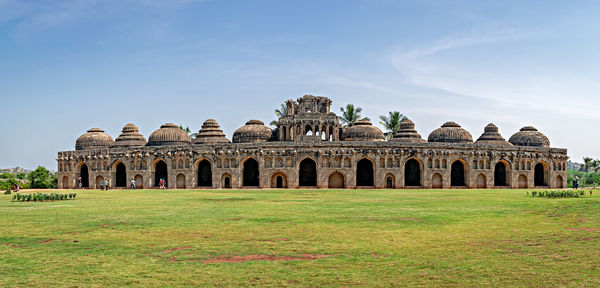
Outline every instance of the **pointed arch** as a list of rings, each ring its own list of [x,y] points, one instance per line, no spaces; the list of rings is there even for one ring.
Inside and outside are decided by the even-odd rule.
[[[86,164],[82,162],[82,163],[79,168],[80,174],[79,172],[79,177],[81,177],[81,187],[84,188],[89,188],[89,170],[87,164]]]
[[[197,170],[197,186],[200,187],[211,187],[213,186],[212,179],[212,166],[211,162],[207,159],[206,158],[202,158],[197,161],[196,161],[195,165]]]
[[[542,161],[542,162],[537,163],[534,168],[534,186],[548,186],[548,182],[549,166],[547,163]]]
[[[329,175],[328,180],[328,187],[331,188],[345,188],[345,176],[341,173],[336,171],[336,172],[333,173]]]
[[[260,174],[258,161],[254,157],[249,157],[242,162],[243,169],[243,186],[248,187],[260,187]]]
[[[415,157],[411,157],[405,162],[404,167],[404,176],[405,174],[404,181],[405,181],[404,186],[407,187],[419,187],[423,185],[421,181],[422,177],[422,163],[419,159]]]
[[[528,180],[526,175],[525,174],[521,174],[518,178],[518,188],[528,188]]]
[[[177,189],[186,189],[186,178],[184,174],[181,173],[176,176],[176,185]]]
[[[556,188],[564,188],[563,185],[563,177],[560,175],[559,174],[556,178]]]
[[[300,187],[313,186],[317,186],[317,168],[316,161],[311,157],[306,157],[300,161],[298,165],[299,177],[298,182]]]
[[[451,186],[459,187],[466,186],[467,186],[467,182],[466,178],[467,174],[466,164],[464,160],[460,159],[458,159],[453,162],[451,166]]]
[[[477,188],[487,188],[487,181],[486,176],[482,173],[481,173],[477,176],[476,181]]]
[[[371,159],[367,157],[363,157],[357,162],[356,167],[356,187],[374,187],[374,172],[375,162]]]
[[[387,174],[386,174],[384,178],[385,182],[385,187],[388,189],[394,189],[395,187],[395,178],[393,174],[389,173]]]
[[[277,171],[271,175],[271,188],[287,188],[288,186],[287,180],[287,176],[282,172],[281,171]]]
[[[434,173],[432,176],[432,188],[436,189],[443,188],[443,179],[441,174],[439,173]]]
[[[154,186],[156,187],[160,187],[160,179],[164,179],[166,183],[165,187],[168,187],[169,181],[167,181],[168,179],[168,167],[166,162],[162,158],[158,158],[153,161],[152,165],[154,173]]]
[[[508,186],[509,184],[508,180],[509,171],[509,167],[510,167],[508,162],[504,160],[500,160],[495,164],[494,171],[494,186],[497,187]]]
[[[227,189],[233,188],[232,187],[231,179],[232,179],[230,174],[226,173],[224,173],[221,177],[221,187]]]

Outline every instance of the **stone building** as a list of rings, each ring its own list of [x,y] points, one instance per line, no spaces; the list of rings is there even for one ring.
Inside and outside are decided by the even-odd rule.
[[[342,128],[337,116],[330,110],[331,99],[307,95],[295,100],[286,101],[287,114],[280,117],[277,128],[271,129],[258,120],[251,120],[233,133],[232,142],[228,140],[216,121],[208,118],[194,140],[174,124],[165,124],[151,134],[147,141],[134,124],[127,124],[115,140],[98,128],[91,129],[77,139],[74,151],[58,152],[59,189],[76,187],[76,179],[80,177],[83,188],[98,188],[101,180],[108,179],[113,187],[127,187],[134,178],[139,189],[157,187],[160,178],[166,179],[168,188],[294,188],[303,187],[326,188],[533,188],[538,187],[561,188],[566,187],[568,155],[566,149],[552,148],[547,137],[532,126],[524,127],[505,141],[494,124],[487,125],[483,134],[475,141],[470,133],[454,122],[448,122],[429,134],[427,141],[418,133],[413,122],[407,119],[401,121],[400,130],[387,142],[382,131],[367,121],[360,121],[348,128]]]

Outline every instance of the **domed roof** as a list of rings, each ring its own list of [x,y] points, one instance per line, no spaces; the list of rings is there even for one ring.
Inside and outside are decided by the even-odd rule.
[[[522,128],[516,133],[510,137],[509,142],[517,146],[523,146],[544,147],[549,147],[550,143],[549,139],[542,133],[535,128],[531,126],[526,126]]]
[[[181,129],[176,125],[172,123],[167,123],[162,125],[159,129],[153,132],[150,136],[148,142],[147,146],[175,145],[185,145],[191,143],[191,139],[187,133]]]
[[[407,118],[404,118],[399,124],[400,128],[393,136],[393,138],[389,141],[398,142],[405,142],[416,143],[427,142],[423,139],[422,139],[420,134],[416,131],[414,122]]]
[[[264,125],[264,122],[257,120],[250,120],[243,126],[235,131],[232,139],[234,143],[245,143],[266,142],[271,136],[272,132],[270,128]]]
[[[371,121],[365,120],[359,120],[353,125],[347,128],[343,131],[343,135],[344,141],[385,141],[385,136],[382,131],[378,128],[372,125]]]
[[[457,143],[473,143],[472,135],[455,122],[447,122],[439,128],[435,130],[430,134],[428,138],[428,142],[434,142]]]
[[[207,119],[203,124],[196,137],[192,143],[199,144],[205,144],[226,143],[230,143],[221,129],[217,121],[213,119]]]
[[[138,127],[132,123],[128,123],[123,127],[122,132],[116,139],[112,147],[138,147],[146,145],[146,140],[144,136],[138,132]]]
[[[82,135],[76,140],[75,149],[78,150],[83,150],[99,148],[107,148],[111,146],[114,142],[112,137],[105,133],[102,129],[98,128],[92,128]]]
[[[492,123],[489,123],[484,129],[484,133],[480,136],[476,142],[477,144],[498,145],[507,145],[512,146],[512,144],[511,144],[504,139],[499,132],[499,130],[497,126]]]

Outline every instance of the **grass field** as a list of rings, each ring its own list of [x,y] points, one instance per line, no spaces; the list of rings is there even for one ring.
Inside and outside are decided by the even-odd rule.
[[[90,191],[77,191],[77,200],[49,202],[10,202],[10,195],[0,195],[0,287],[34,286],[51,287],[159,286],[222,286],[373,287],[410,286],[454,287],[458,286],[549,287],[600,287],[600,197],[572,199],[545,199],[526,197],[524,190],[187,190]]]

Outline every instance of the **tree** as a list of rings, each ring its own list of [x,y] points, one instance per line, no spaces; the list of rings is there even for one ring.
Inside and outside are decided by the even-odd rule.
[[[48,188],[52,187],[52,180],[50,176],[50,172],[46,168],[42,166],[39,166],[27,176],[30,183],[31,188]]]
[[[380,124],[381,124],[385,127],[387,131],[385,134],[387,139],[392,139],[394,134],[400,129],[400,122],[406,118],[405,116],[401,114],[397,111],[390,111],[388,116],[380,116]]]
[[[590,157],[585,157],[583,158],[584,162],[583,167],[585,171],[585,172],[589,172],[589,171],[592,166],[594,159]]]
[[[184,128],[180,123],[179,128],[180,129],[184,131],[189,135],[193,132],[188,128],[190,127],[186,127]]]
[[[287,114],[287,107],[285,104],[281,104],[280,108],[279,109],[275,109],[274,112],[277,117],[277,120],[274,120],[270,122],[270,125],[275,127],[279,126],[279,124],[278,119],[283,116]]]
[[[17,173],[16,176],[17,179],[26,179],[27,174],[24,172],[19,172],[21,173]]]
[[[352,104],[347,104],[345,108],[341,106],[340,111],[342,112],[342,116],[338,116],[339,120],[343,123],[343,127],[345,128],[350,127],[356,123],[357,121],[364,120],[371,120],[367,117],[361,117],[362,108],[360,107],[356,107]]]

